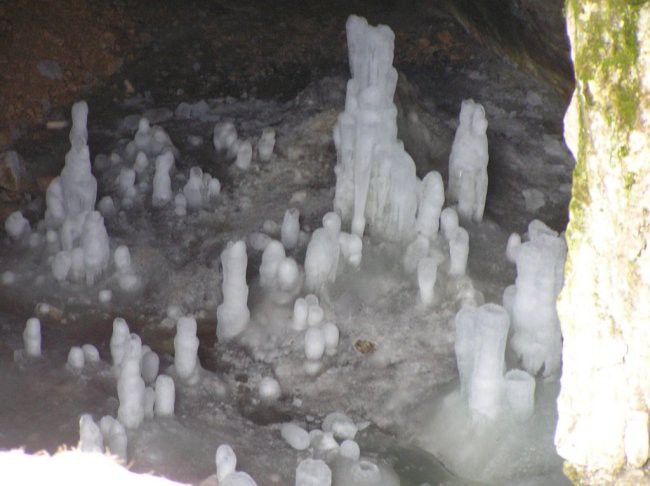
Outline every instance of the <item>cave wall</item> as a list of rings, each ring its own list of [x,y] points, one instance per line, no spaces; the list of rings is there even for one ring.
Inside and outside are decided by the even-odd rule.
[[[482,42],[504,55],[532,74],[542,78],[549,82],[568,99],[573,89],[573,74],[565,26],[563,8],[563,0],[445,0],[446,7],[460,22],[465,28]]]
[[[564,342],[561,391],[558,401],[559,420],[556,435],[558,453],[567,460],[566,471],[574,482],[582,484],[650,484],[648,472],[648,421],[650,404],[650,202],[650,4],[647,0],[567,0],[567,23],[576,75],[576,87],[565,121],[565,138],[577,161],[573,177],[573,190],[567,238],[569,251],[565,273],[566,281],[558,305]]]

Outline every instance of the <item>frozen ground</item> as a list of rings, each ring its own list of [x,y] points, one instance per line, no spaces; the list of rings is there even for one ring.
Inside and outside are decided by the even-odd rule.
[[[515,267],[504,258],[509,231],[524,232],[526,222],[538,217],[560,230],[566,220],[572,162],[560,138],[562,102],[549,88],[525,76],[503,60],[474,59],[455,69],[407,73],[412,84],[402,79],[398,88],[400,134],[422,173],[435,168],[444,175],[461,99],[472,97],[486,106],[490,147],[489,186],[485,220],[470,226],[469,278],[439,274],[432,309],[419,304],[417,282],[401,270],[403,248],[365,238],[361,268],[346,267],[321,301],[326,320],[336,323],[341,335],[336,354],[325,357],[317,373],[306,373],[302,333],[291,330],[293,303],[279,304],[261,290],[257,277],[262,252],[253,248],[262,233],[277,239],[286,208],[299,208],[303,242],[287,254],[303,264],[306,236],[319,226],[322,215],[333,207],[335,154],[331,131],[344,102],[345,78],[324,77],[287,103],[249,99],[209,99],[202,114],[190,119],[173,115],[176,107],[161,107],[143,94],[123,101],[123,108],[132,115],[118,121],[119,129],[101,128],[90,136],[92,160],[98,160],[92,136],[105,140],[104,149],[122,155],[142,116],[165,128],[179,152],[172,181],[174,195],[184,187],[190,168],[197,165],[221,181],[221,194],[206,207],[177,217],[173,203],[164,208],[152,208],[149,197],[105,220],[112,248],[127,244],[142,288],[124,292],[112,269],[91,287],[54,281],[43,252],[3,239],[0,257],[3,280],[1,293],[0,447],[24,446],[30,450],[77,444],[79,415],[90,412],[96,419],[117,413],[118,403],[110,362],[109,344],[113,318],[121,316],[161,358],[161,371],[173,364],[174,306],[197,318],[202,380],[195,386],[177,384],[176,416],[146,420],[139,429],[129,432],[129,460],[136,471],[151,471],[179,481],[198,483],[213,473],[216,446],[228,442],[238,454],[238,468],[251,474],[259,485],[292,484],[297,463],[312,452],[293,450],[280,435],[281,424],[291,421],[313,430],[333,411],[343,411],[359,424],[371,424],[358,435],[362,455],[391,465],[404,485],[468,482],[452,478],[444,466],[461,478],[494,484],[562,484],[561,462],[552,448],[557,385],[538,383],[535,415],[526,423],[500,422],[484,430],[473,430],[457,395],[453,319],[464,298],[500,303],[504,288],[515,280]],[[216,342],[216,308],[222,302],[219,255],[229,240],[247,241],[250,327],[237,341],[225,343]],[[213,149],[212,130],[216,122],[233,121],[241,138],[257,139],[265,127],[275,127],[277,139],[273,159],[264,165],[254,158],[250,170],[242,171]],[[21,359],[23,323],[34,314],[43,320],[43,356],[39,359]],[[97,345],[103,361],[75,373],[65,366],[69,347],[87,343]],[[115,195],[119,164],[101,170],[95,165],[99,196]],[[261,401],[257,390],[262,377],[274,376],[280,383],[283,397],[271,404]],[[99,290],[112,290],[111,302],[99,302]]]

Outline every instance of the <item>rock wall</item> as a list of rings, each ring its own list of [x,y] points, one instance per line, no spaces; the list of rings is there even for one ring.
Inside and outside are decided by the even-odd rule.
[[[574,482],[582,484],[650,484],[648,469],[648,414],[650,405],[650,187],[650,4],[647,0],[566,0],[567,25],[576,77],[576,88],[565,119],[565,138],[577,161],[573,177],[573,190],[567,234],[568,258],[565,270],[566,281],[558,306],[564,340],[562,387],[558,401],[559,421],[556,433],[556,444],[559,454],[567,460],[565,471]]]

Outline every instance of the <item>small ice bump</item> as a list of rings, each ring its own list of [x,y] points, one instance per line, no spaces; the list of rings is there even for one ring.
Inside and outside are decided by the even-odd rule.
[[[354,440],[346,439],[341,444],[339,450],[340,455],[344,457],[355,461],[359,460],[360,454],[360,449],[358,444]]]
[[[11,271],[3,271],[0,277],[0,280],[2,284],[7,286],[12,285],[16,282],[16,275]]]
[[[258,143],[258,154],[260,162],[267,162],[271,160],[272,155],[276,140],[275,129],[268,127],[263,130],[262,134]]]
[[[85,358],[84,353],[81,347],[77,346],[74,346],[70,349],[67,360],[67,364],[72,370],[79,371],[83,369],[85,364]]]
[[[155,382],[155,401],[154,410],[156,416],[170,416],[174,415],[175,397],[175,385],[172,377],[165,375],[158,375]]]
[[[253,149],[250,140],[244,140],[239,146],[237,151],[237,155],[235,163],[236,167],[242,170],[247,170],[250,168],[252,157],[252,153]]]
[[[98,298],[99,302],[103,304],[107,304],[111,302],[112,298],[113,295],[111,290],[109,289],[103,289],[98,292]]]
[[[286,423],[281,426],[281,435],[291,447],[297,450],[304,450],[308,448],[310,444],[310,437],[308,432],[301,427],[293,423]]]
[[[322,428],[324,432],[331,432],[335,438],[342,439],[348,439],[353,440],[356,435],[358,428],[354,422],[346,415],[340,412],[333,412],[326,416],[323,421]]]
[[[310,306],[305,299],[301,297],[294,302],[294,306],[292,322],[292,329],[299,331],[303,330],[307,328],[307,319]]]
[[[37,357],[41,356],[41,324],[39,319],[35,317],[32,317],[27,320],[24,332],[23,333],[23,341],[26,355],[32,357]]]
[[[217,480],[220,484],[226,477],[235,472],[237,463],[236,454],[230,445],[226,444],[222,444],[217,449],[215,456],[216,470]]]
[[[299,220],[300,213],[298,209],[294,208],[290,208],[285,212],[281,228],[281,240],[285,249],[290,250],[296,247],[298,241],[300,229]]]
[[[338,327],[334,323],[328,322],[322,325],[322,330],[325,342],[325,351],[327,355],[331,356],[336,353],[339,341],[340,335]]]
[[[328,465],[323,461],[319,459],[314,459],[308,458],[301,462],[296,469],[296,473],[295,486],[331,486],[332,482],[332,473]]]
[[[258,388],[258,392],[261,399],[266,402],[272,402],[276,401],[280,398],[281,394],[281,389],[280,385],[276,379],[272,377],[264,377],[260,382]]]
[[[9,215],[5,221],[4,226],[5,230],[10,237],[10,238],[17,242],[21,237],[29,233],[30,229],[30,225],[29,222],[23,215],[20,211],[14,211]]]
[[[310,305],[308,310],[307,323],[309,327],[313,327],[319,325],[323,321],[324,315],[324,310],[317,304],[313,305]]]
[[[535,212],[546,204],[546,199],[544,193],[534,188],[531,188],[522,190],[522,194],[524,198],[526,210],[531,213]]]
[[[507,259],[512,263],[516,263],[516,259],[518,251],[521,245],[521,236],[517,233],[512,233],[509,237],[507,241],[506,254]]]
[[[90,344],[84,344],[82,347],[84,358],[86,363],[98,363],[101,361],[99,351],[94,345]]]

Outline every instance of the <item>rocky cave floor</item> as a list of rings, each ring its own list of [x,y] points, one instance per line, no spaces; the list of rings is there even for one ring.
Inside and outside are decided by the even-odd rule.
[[[401,138],[416,162],[420,177],[433,168],[444,174],[461,100],[470,97],[486,106],[490,154],[488,198],[484,223],[470,226],[469,277],[487,301],[500,302],[504,287],[514,281],[515,269],[505,259],[505,243],[510,231],[525,232],[527,222],[537,217],[560,232],[566,225],[573,161],[562,140],[562,118],[568,99],[543,81],[533,78],[475,41],[434,1],[426,11],[407,2],[263,2],[205,1],[165,2],[154,9],[138,1],[88,2],[67,0],[39,2],[36,16],[22,1],[0,5],[0,42],[13,40],[0,63],[10,75],[0,91],[8,120],[0,120],[0,143],[21,153],[31,179],[19,187],[3,184],[3,217],[19,206],[33,223],[42,217],[44,188],[61,169],[68,146],[67,130],[45,130],[46,121],[67,120],[71,101],[88,100],[90,157],[123,149],[125,139],[131,139],[141,114],[165,129],[180,152],[174,188],[182,187],[184,173],[197,164],[222,182],[222,196],[209,208],[178,219],[171,210],[155,210],[146,202],[105,222],[112,245],[127,244],[144,285],[137,293],[120,292],[110,273],[93,287],[55,283],[41,255],[3,239],[0,248],[0,268],[16,278],[0,287],[0,391],[13,399],[0,402],[0,447],[24,446],[32,451],[77,443],[79,414],[114,415],[117,405],[107,364],[75,374],[64,369],[69,346],[93,343],[107,361],[112,318],[122,316],[161,357],[161,370],[173,361],[173,328],[165,318],[169,304],[198,316],[201,364],[206,371],[200,388],[180,387],[175,421],[149,421],[129,437],[133,467],[196,483],[213,473],[215,446],[226,441],[236,449],[242,468],[263,484],[290,484],[298,455],[279,437],[278,424],[293,420],[314,429],[325,414],[339,409],[372,425],[360,440],[363,452],[387,459],[400,474],[404,485],[453,479],[442,463],[459,473],[499,485],[537,477],[542,485],[561,480],[561,460],[548,454],[538,461],[521,459],[521,467],[512,473],[512,455],[473,464],[465,471],[439,451],[445,446],[422,437],[437,401],[448,392],[457,374],[453,353],[453,319],[465,281],[441,279],[434,313],[418,308],[416,284],[400,272],[396,250],[368,240],[361,271],[340,276],[325,312],[342,329],[340,349],[316,378],[305,375],[293,335],[276,329],[291,316],[287,307],[270,305],[255,283],[261,253],[249,250],[249,279],[254,328],[238,345],[216,343],[214,310],[220,299],[219,253],[227,241],[258,233],[267,219],[280,223],[287,207],[299,207],[303,231],[314,230],[332,203],[336,156],[330,133],[343,106],[348,72],[344,22],[351,12],[367,17],[371,24],[386,23],[396,32],[395,65],[401,75],[396,96]],[[273,161],[242,173],[213,151],[211,135],[215,122],[234,120],[241,137],[258,137],[264,127],[274,126],[278,139]],[[43,301],[51,307],[42,317],[45,356],[39,363],[14,361],[14,352],[20,349],[23,324]],[[260,403],[255,394],[260,377],[276,374],[285,395],[273,407]],[[179,103],[206,100],[210,108],[204,116],[187,120],[173,115]],[[548,450],[554,413],[546,411],[535,418],[541,449]],[[33,67],[42,59],[53,59],[62,67],[63,79],[46,79]],[[97,176],[100,196],[113,193],[116,173],[108,170]],[[116,289],[110,304],[99,304],[96,293],[103,288]],[[539,399],[551,403],[556,389],[540,386]],[[304,257],[304,246],[293,253],[299,263]],[[532,433],[524,426],[512,435]],[[536,454],[534,446],[521,457]],[[370,343],[370,354],[360,342]]]

